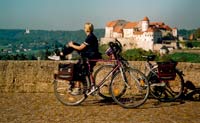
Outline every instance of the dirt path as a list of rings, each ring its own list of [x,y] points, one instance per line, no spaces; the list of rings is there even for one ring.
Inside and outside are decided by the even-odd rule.
[[[78,106],[65,106],[58,102],[55,98],[54,93],[0,93],[0,123],[83,123],[143,123],[199,123],[200,119],[200,101],[187,101],[164,103],[160,103],[156,100],[150,99],[141,107],[137,109],[124,109],[112,102],[103,102],[98,96],[87,99],[82,105]]]

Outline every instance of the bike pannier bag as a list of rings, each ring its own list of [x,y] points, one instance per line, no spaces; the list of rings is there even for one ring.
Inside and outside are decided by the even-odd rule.
[[[65,64],[60,63],[58,67],[58,73],[56,77],[59,79],[70,80],[74,79],[73,78],[74,72],[74,64],[73,63]]]
[[[157,62],[158,66],[158,75],[160,79],[167,80],[174,80],[176,76],[176,71],[175,70],[177,63],[175,62]]]

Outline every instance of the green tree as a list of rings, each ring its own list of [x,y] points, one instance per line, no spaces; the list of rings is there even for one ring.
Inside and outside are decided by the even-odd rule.
[[[194,33],[196,38],[200,38],[200,28],[199,28],[194,32],[196,33]]]

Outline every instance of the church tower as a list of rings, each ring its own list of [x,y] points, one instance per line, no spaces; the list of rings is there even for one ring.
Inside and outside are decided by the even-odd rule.
[[[149,21],[148,17],[144,17],[144,19],[142,21],[142,32],[144,32],[148,30],[149,26]]]
[[[27,27],[26,29],[25,34],[29,34],[30,32],[30,31]]]

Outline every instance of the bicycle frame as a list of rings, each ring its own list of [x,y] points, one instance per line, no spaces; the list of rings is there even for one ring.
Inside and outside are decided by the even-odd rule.
[[[89,71],[90,69],[89,61],[94,61],[109,62],[114,62],[114,66],[112,70],[104,77],[103,78],[99,83],[99,84],[95,86],[97,87],[95,91],[103,87],[105,83],[105,82],[110,76],[114,75],[114,73],[118,70],[120,70],[120,72],[122,76],[123,80],[127,86],[127,81],[125,76],[123,72],[122,63],[120,60],[110,60],[112,59],[108,60],[98,60],[92,59],[94,60],[88,60],[87,63],[89,67]],[[86,95],[89,95],[93,92],[90,92]],[[92,73],[89,74],[92,75]],[[91,83],[91,80],[90,81]]]
[[[157,73],[156,73],[155,69],[157,69],[158,65],[157,64],[153,64],[148,61],[146,61],[145,67],[145,72],[146,76],[150,75],[151,72],[152,74],[157,76],[158,77]],[[146,72],[147,69],[149,71]]]

